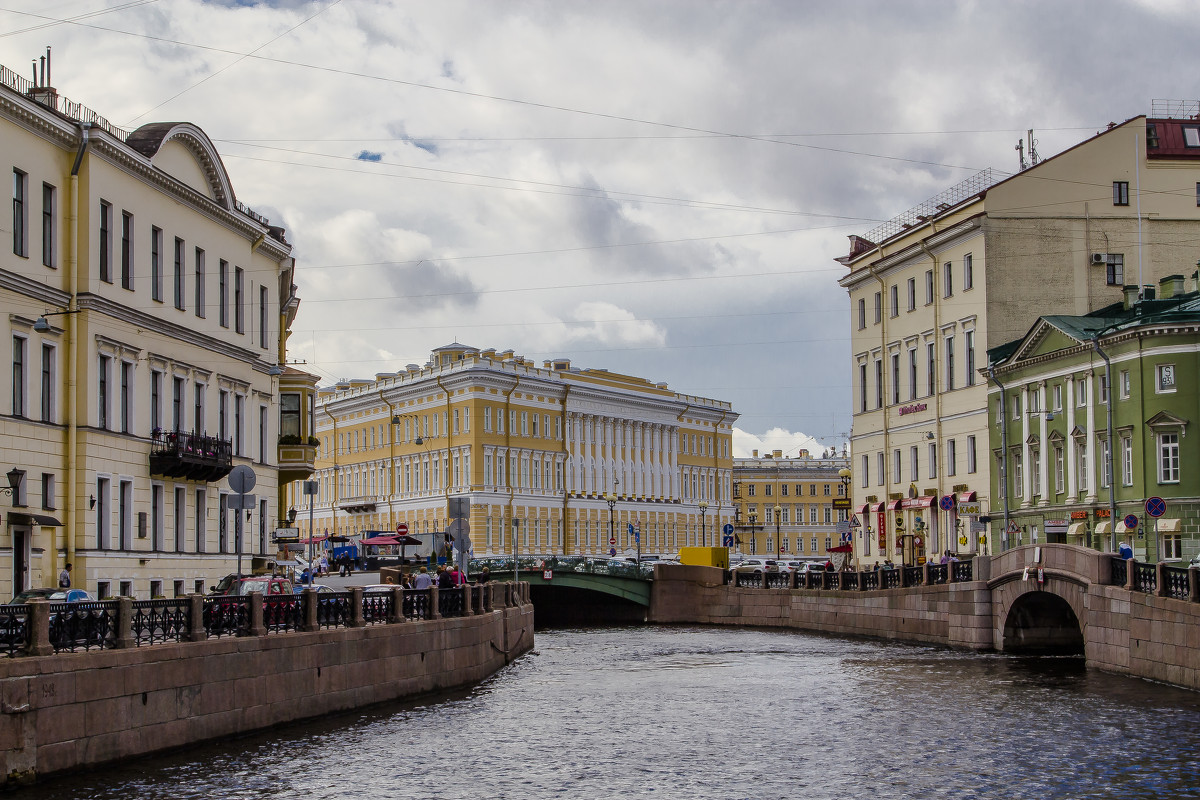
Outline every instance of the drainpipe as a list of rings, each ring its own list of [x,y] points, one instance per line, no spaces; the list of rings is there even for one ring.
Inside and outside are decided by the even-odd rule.
[[[339,467],[337,460],[339,448],[337,428],[337,419],[329,412],[328,404],[321,409],[330,419],[333,425],[332,439],[333,445],[333,471],[331,509],[331,523],[332,535],[337,535],[336,520],[336,504],[340,498],[339,483]],[[310,532],[310,539],[313,537]]]
[[[1000,389],[999,413],[1001,425],[1001,455],[999,467],[1000,477],[1000,485],[1003,513],[1003,526],[1001,538],[1002,546],[1002,552],[1008,549],[1008,533],[1010,521],[1010,513],[1007,474],[1008,440],[1007,433],[1006,388],[999,379],[996,372],[996,365],[989,363],[988,376]]]
[[[888,317],[886,313],[886,283],[878,273],[874,264],[867,264],[867,270],[876,280],[880,287],[880,342],[881,360],[885,354],[887,346],[887,321]],[[882,451],[885,465],[884,474],[888,472],[886,465],[890,462],[890,432],[886,403],[878,409],[881,413],[883,444]],[[885,518],[884,532],[884,558],[894,550],[894,537],[892,548],[887,547],[889,531],[887,529]],[[875,256],[875,264],[882,259],[882,245],[876,247]],[[889,481],[885,479],[883,495],[887,498]],[[877,393],[882,391],[877,386]],[[865,384],[863,389],[865,393]]]
[[[510,397],[520,384],[520,378],[514,375],[514,383],[505,394],[504,414],[506,418],[505,423],[505,452],[504,457],[506,461],[510,461],[509,468],[505,470],[508,494],[509,524],[511,532],[514,557],[514,575],[516,571],[516,537],[517,533],[515,524],[516,520],[514,502],[515,488],[513,482],[510,454],[512,431],[510,408]]]
[[[447,515],[447,537],[450,520],[449,504],[450,488],[450,480],[452,473],[450,462],[452,439],[452,415],[450,391],[443,384],[440,375],[435,376],[435,381],[439,387],[446,395],[446,421],[445,425],[446,451],[442,468],[445,478],[443,482],[444,510]],[[443,546],[447,543],[444,537]]]
[[[64,529],[65,561],[72,564],[75,559],[76,514],[79,491],[77,484],[80,472],[77,468],[78,456],[78,389],[77,314],[67,313],[65,322],[67,345],[67,461],[66,466],[68,491],[67,496],[66,520]],[[91,123],[83,122],[79,124],[80,136],[79,145],[69,178],[68,262],[67,269],[69,300],[68,311],[78,311],[79,265],[79,232],[80,200],[78,182],[78,177],[89,142]]]
[[[568,510],[568,495],[565,477],[565,468],[570,455],[567,445],[567,404],[571,387],[570,385],[564,385],[564,392],[561,406],[562,432],[563,430],[562,449],[564,454],[563,473],[562,479],[563,484],[562,510],[560,523],[562,527],[561,536],[562,554],[566,556],[566,525]]]
[[[388,486],[389,524],[389,531],[394,530],[393,498],[394,494],[395,478],[394,472],[395,466],[395,449],[396,425],[392,423],[395,417],[394,407],[384,396],[381,389],[378,393],[382,402],[388,406],[389,445],[389,459],[388,470],[384,473],[390,476]]]
[[[927,245],[925,240],[920,240],[919,245],[922,250],[930,259],[934,278],[934,332],[935,354],[940,351],[938,338],[941,332],[940,319],[941,304],[937,284],[939,276],[937,259]],[[935,419],[934,423],[935,437],[935,445],[940,449],[941,438],[942,392],[938,391],[934,394],[935,406]],[[952,535],[949,514],[945,511],[946,544],[949,544],[949,540]],[[943,469],[939,473],[937,480],[939,488],[943,481],[947,470]],[[933,515],[937,513],[931,507],[931,522],[937,522]],[[936,230],[931,223],[931,231],[936,234]],[[937,379],[935,375],[935,390],[937,386]],[[957,551],[958,545],[953,547]]]
[[[714,487],[715,498],[717,502],[717,506],[716,515],[714,521],[715,531],[720,531],[720,525],[721,497],[720,487],[721,477],[719,455],[717,445],[719,437],[718,433],[729,413],[723,410],[721,418],[714,427],[714,465],[716,476]]]
[[[681,423],[684,417],[691,407],[690,404],[685,404],[684,408],[677,417],[677,423]],[[681,484],[679,488],[679,500],[681,507],[683,502],[684,482],[681,478]],[[676,430],[675,439],[675,443],[678,448],[680,432],[683,430],[682,425],[678,425]],[[681,472],[678,462],[675,469],[671,472],[677,475]],[[696,498],[692,498],[692,502],[696,502]],[[686,538],[686,527],[685,529],[685,540]]]
[[[1111,378],[1111,360],[1099,345],[1099,332],[1091,338],[1091,343],[1095,351],[1105,362],[1106,384],[1108,388],[1108,401],[1106,405],[1108,454],[1109,482],[1110,532],[1110,552],[1117,553],[1116,527],[1117,521],[1115,494],[1115,449],[1113,423],[1114,388]]]

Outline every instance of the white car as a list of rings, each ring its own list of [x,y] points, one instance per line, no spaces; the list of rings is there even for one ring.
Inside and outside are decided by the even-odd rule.
[[[752,558],[747,558],[742,561],[732,569],[740,573],[749,573],[759,575],[766,573],[775,573],[781,571],[778,564],[774,559]]]

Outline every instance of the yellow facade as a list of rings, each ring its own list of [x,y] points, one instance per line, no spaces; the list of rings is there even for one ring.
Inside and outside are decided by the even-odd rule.
[[[980,523],[999,507],[989,496],[993,458],[989,450],[985,381],[980,374],[988,349],[1020,337],[1042,314],[1081,314],[1121,301],[1124,284],[1153,284],[1166,274],[1189,274],[1198,257],[1194,239],[1200,229],[1200,152],[1168,144],[1182,121],[1136,117],[1014,175],[985,171],[851,242],[851,254],[839,259],[850,271],[840,282],[850,295],[853,372],[853,504],[861,523],[854,538],[856,558],[867,564],[887,560],[918,563],[945,550],[965,554],[1004,548],[1002,532],[994,525],[982,532]]]
[[[319,392],[317,414],[319,496],[313,509],[314,533],[357,537],[368,531],[394,532],[400,522],[413,534],[441,533],[447,528],[450,497],[469,498],[471,538],[475,555],[512,553],[514,540],[519,553],[560,554],[630,554],[639,550],[629,526],[635,527],[642,554],[666,554],[700,541],[699,502],[725,507],[708,515],[708,524],[730,519],[731,427],[737,416],[728,403],[680,394],[643,379],[605,371],[575,368],[565,359],[546,360],[540,367],[510,351],[480,350],[455,343],[434,351],[429,363],[367,380],[347,381]],[[308,509],[293,484],[289,501],[298,509]]]
[[[284,331],[296,309],[289,245],[280,230],[238,203],[217,151],[202,130],[188,123],[151,124],[127,133],[72,103],[72,117],[54,111],[57,94],[0,68],[0,168],[13,195],[13,216],[6,216],[0,253],[0,296],[12,368],[0,372],[0,454],[20,474],[0,534],[9,563],[0,563],[0,597],[24,588],[52,585],[65,562],[74,564],[73,585],[101,594],[146,597],[198,591],[237,567],[236,528],[225,472],[244,464],[257,475],[254,507],[243,513],[245,570],[250,571],[253,555],[274,555],[270,534],[276,526],[278,395]],[[292,375],[294,391],[312,393],[314,377]]]
[[[785,457],[779,450],[761,457],[756,450],[751,457],[735,459],[733,467],[735,516],[733,525],[734,541],[731,551],[742,555],[789,559],[821,559],[829,557],[830,548],[842,545],[838,524],[849,520],[847,488],[840,473],[848,467],[848,458],[842,457],[811,458],[805,451],[796,457]]]

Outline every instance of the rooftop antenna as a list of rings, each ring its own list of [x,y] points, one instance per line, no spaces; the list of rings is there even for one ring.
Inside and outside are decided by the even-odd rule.
[[[1039,163],[1040,159],[1036,149],[1037,141],[1033,135],[1034,133],[1033,129],[1028,129],[1027,133],[1028,141],[1028,149],[1031,162],[1034,167]]]
[[[1019,153],[1019,168],[1021,172],[1028,168],[1024,152],[1024,141],[1019,139],[1014,148]]]

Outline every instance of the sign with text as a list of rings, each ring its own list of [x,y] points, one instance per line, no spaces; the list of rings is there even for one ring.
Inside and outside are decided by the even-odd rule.
[[[976,502],[959,502],[957,506],[957,513],[961,516],[976,516],[980,515],[981,511],[980,503]]]

